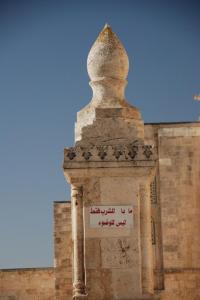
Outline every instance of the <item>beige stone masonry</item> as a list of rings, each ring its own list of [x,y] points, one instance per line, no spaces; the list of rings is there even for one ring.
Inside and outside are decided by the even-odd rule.
[[[55,300],[71,300],[72,296],[72,247],[71,226],[72,228],[71,219],[71,202],[54,202],[54,253],[55,259],[54,257],[55,277]]]
[[[33,300],[37,299],[42,300],[50,300],[54,299],[54,291],[55,285],[54,268],[31,268],[27,269],[8,269],[0,270],[0,300]]]
[[[159,137],[163,136],[170,137],[177,137],[184,136],[182,137],[193,136],[200,136],[200,128],[196,127],[177,127],[173,128],[160,128],[158,131],[158,135]]]
[[[199,236],[200,228],[200,137],[200,123],[194,122],[195,123],[171,124],[158,124],[145,126],[146,136],[149,142],[155,143],[158,141],[159,166],[158,171],[158,186],[161,210],[162,237],[163,243],[164,275],[164,283],[165,289],[161,293],[161,300],[196,300],[200,299],[200,240]]]

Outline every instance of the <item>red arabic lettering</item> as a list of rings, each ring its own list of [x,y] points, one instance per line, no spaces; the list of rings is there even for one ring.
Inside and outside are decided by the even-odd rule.
[[[121,226],[125,226],[126,224],[126,220],[124,220],[122,221],[117,223],[116,225],[117,227]]]
[[[102,221],[104,220],[100,221],[99,221],[98,225],[102,227],[105,226],[109,226],[110,227],[115,225],[115,220],[110,220]]]
[[[92,214],[100,214],[101,211],[99,210],[101,209],[96,207],[94,208],[91,207],[90,212]]]
[[[93,208],[91,206],[90,213],[91,214],[103,214],[101,215],[114,214],[115,212],[115,208],[101,209],[97,207]]]

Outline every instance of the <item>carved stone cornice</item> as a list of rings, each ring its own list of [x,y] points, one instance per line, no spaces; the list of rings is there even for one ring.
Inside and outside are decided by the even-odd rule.
[[[143,162],[150,163],[151,166],[153,161],[154,163],[157,158],[157,149],[152,145],[146,145],[135,142],[123,145],[105,145],[83,146],[77,146],[69,148],[64,148],[64,168],[73,167],[74,164],[80,163],[87,163],[87,166],[90,162],[94,167],[96,162],[98,168],[99,163],[115,163],[120,162],[118,163],[126,162],[126,163],[130,162],[134,162],[133,165],[137,165]]]

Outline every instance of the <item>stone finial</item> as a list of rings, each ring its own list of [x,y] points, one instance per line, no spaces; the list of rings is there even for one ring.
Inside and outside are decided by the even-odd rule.
[[[98,80],[103,78],[102,77],[125,80],[128,74],[129,64],[128,57],[126,51],[118,38],[109,25],[106,24],[103,29],[100,33],[92,47],[89,53],[87,61],[87,65],[88,73],[92,81]]]
[[[92,88],[93,92],[93,104],[97,104],[94,106],[109,107],[120,107],[126,105],[124,94],[124,90],[127,83],[126,79],[128,74],[129,64],[127,53],[119,39],[116,35],[112,30],[110,26],[106,24],[102,31],[100,33],[92,47],[89,53],[87,61],[87,68],[89,76],[91,80],[90,84]]]
[[[136,140],[144,141],[144,124],[139,110],[135,107],[129,104],[125,99],[124,91],[127,83],[126,79],[128,74],[129,64],[128,56],[122,44],[116,35],[112,30],[110,26],[106,24],[105,26],[98,36],[89,53],[87,61],[87,67],[89,76],[91,80],[90,82],[93,92],[92,100],[82,109],[77,114],[77,121],[75,127],[75,136],[76,146],[84,145],[121,144],[132,142]],[[73,158],[74,153],[69,152],[69,156]],[[88,157],[88,153],[84,153],[84,157]]]

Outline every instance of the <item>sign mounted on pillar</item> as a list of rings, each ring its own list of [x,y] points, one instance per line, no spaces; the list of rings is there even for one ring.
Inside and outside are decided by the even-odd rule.
[[[89,207],[90,223],[90,227],[102,229],[103,228],[110,228],[117,229],[122,228],[133,227],[133,208],[130,204],[125,206],[93,206]]]

